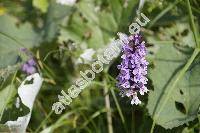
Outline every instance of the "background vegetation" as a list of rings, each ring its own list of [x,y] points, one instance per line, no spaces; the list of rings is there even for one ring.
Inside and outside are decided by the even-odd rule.
[[[199,27],[200,21],[200,0],[147,0],[141,5],[138,0],[78,0],[73,6],[62,5],[53,0],[0,0],[0,72],[1,82],[0,102],[1,126],[3,131],[8,130],[3,124],[9,120],[14,120],[23,115],[12,105],[15,103],[17,95],[17,89],[26,76],[21,70],[21,66],[26,60],[21,54],[19,49],[23,47],[28,48],[32,53],[37,61],[37,67],[44,80],[42,87],[35,101],[30,122],[27,129],[28,132],[35,132],[76,133],[83,132],[100,133],[109,132],[120,133],[124,132],[131,133],[147,133],[151,132],[160,133],[198,133],[200,129],[200,55],[199,57],[200,45]],[[61,90],[67,90],[80,76],[79,72],[86,70],[95,59],[97,54],[102,52],[112,39],[117,39],[117,32],[121,32],[129,34],[128,29],[129,25],[134,22],[138,12],[142,12],[151,20],[149,24],[141,29],[143,36],[147,43],[148,53],[147,59],[150,63],[148,71],[148,88],[151,91],[146,95],[142,97],[142,104],[138,106],[132,106],[129,98],[120,98],[118,88],[115,87],[116,81],[115,79],[119,72],[116,67],[120,62],[120,56],[104,68],[104,72],[97,75],[95,79],[72,103],[60,116],[51,112],[52,104],[58,100],[57,96]],[[79,57],[87,49],[93,49],[95,52],[93,60],[89,60]],[[7,96],[8,92],[14,94],[10,97]],[[112,117],[112,123],[106,122]],[[25,106],[23,113],[26,114]],[[10,87],[12,90],[8,91]]]

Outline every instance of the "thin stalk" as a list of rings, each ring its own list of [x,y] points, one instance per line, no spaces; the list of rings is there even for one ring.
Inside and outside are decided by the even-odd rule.
[[[117,109],[119,113],[120,117],[124,127],[125,131],[128,133],[127,126],[126,127],[125,119],[120,106],[115,94],[114,89],[115,88],[112,88],[110,89],[114,100],[117,107]]]
[[[172,92],[179,81],[184,75],[185,73],[188,69],[198,54],[199,54],[200,50],[200,49],[196,48],[198,49],[195,49],[192,55],[189,60],[188,60],[186,64],[180,72],[177,77],[174,81],[171,87],[171,89],[170,87],[167,93],[166,91],[166,97],[163,102],[163,103],[160,108],[157,114],[156,113],[154,117],[153,115],[153,123],[151,128],[151,132],[149,133],[153,133],[156,123],[156,122],[159,117],[159,116],[163,109],[169,99]]]
[[[110,98],[108,92],[108,87],[105,79],[104,82],[105,90],[104,88],[105,100],[105,104],[107,112],[107,117],[108,129],[108,133],[113,133],[112,118],[111,108],[110,103]]]
[[[107,74],[110,79],[115,83],[117,83],[117,80],[112,77],[111,75]]]
[[[131,127],[132,133],[136,133],[135,128],[135,110],[132,106],[132,127],[131,125],[132,129]]]
[[[88,124],[89,124],[90,121],[92,125],[95,129],[95,131],[97,131],[97,127],[93,120],[92,116],[91,119],[88,120],[88,118],[81,110],[80,112],[82,116],[86,122],[86,123],[83,124],[83,128],[84,127]]]
[[[152,127],[150,133],[154,133],[153,132],[156,124],[154,119],[153,122]]]
[[[119,114],[124,127],[125,131],[128,133],[127,127],[125,121],[124,114],[123,116],[122,110],[116,97],[114,89],[116,88],[112,87],[110,88],[111,92],[112,95],[114,100],[117,107],[118,112]],[[112,84],[112,81],[110,81],[114,79],[114,78],[108,74],[107,73],[106,78],[108,81],[106,81]]]
[[[46,111],[43,107],[41,102],[38,100],[36,100],[36,102],[38,107],[44,115],[46,118],[48,115]]]
[[[35,131],[34,133],[38,133],[41,128],[45,123],[47,120],[48,122],[48,120],[53,113],[55,111],[51,110],[45,119],[43,120]]]
[[[191,30],[192,29],[196,44],[197,47],[200,48],[200,44],[198,44],[198,36],[196,28],[195,29],[194,17],[192,13],[191,5],[190,4],[189,0],[187,0],[187,5],[189,16],[191,26]]]
[[[51,54],[59,52],[59,50],[53,50],[49,52],[48,52],[44,58],[43,61],[44,63],[46,60]]]
[[[97,85],[103,87],[105,86],[101,83],[103,82],[93,81],[92,81],[91,80],[90,85],[94,84],[92,85]]]
[[[104,108],[100,110],[91,115],[91,116],[88,120],[87,118],[87,122],[86,120],[81,127],[81,128],[85,128],[92,120],[93,122],[93,119],[97,118],[99,116],[103,113],[107,112],[107,110],[108,109]]]
[[[121,119],[123,124],[125,124],[125,120],[121,109],[117,99],[115,95],[115,93],[113,89],[114,88],[111,88],[111,92],[116,105]]]
[[[150,28],[163,16],[169,11],[177,4],[181,1],[183,0],[179,0],[177,1],[176,1],[172,4],[170,5],[166,8],[152,20],[149,25],[148,28]]]
[[[50,130],[54,132],[54,130],[64,125],[70,124],[72,123],[68,121],[64,121],[61,123],[57,123],[59,124],[53,125],[54,126],[50,127],[52,129]],[[45,130],[41,131],[40,133],[44,131]]]
[[[191,5],[191,9],[195,12],[199,14],[200,14],[200,11],[192,6]],[[185,6],[187,9],[187,4],[185,3],[181,3],[181,5]]]

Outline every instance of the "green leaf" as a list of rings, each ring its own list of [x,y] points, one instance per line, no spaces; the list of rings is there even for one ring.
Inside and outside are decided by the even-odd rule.
[[[18,94],[17,99],[10,102],[9,103],[7,106],[5,111],[4,112],[4,116],[2,122],[9,126],[11,132],[25,132],[27,127],[30,120],[34,102],[37,95],[41,87],[43,80],[43,78],[37,73],[36,73],[26,77],[26,78],[21,84],[18,89]],[[17,76],[15,75],[12,81],[12,83],[14,82],[14,78]]]
[[[30,112],[30,109],[22,103],[21,99],[19,97],[15,98],[17,97],[14,98],[14,96],[12,100],[6,108],[2,117],[1,123],[4,123],[8,121],[14,121],[18,119],[20,117],[22,117],[26,115]],[[19,100],[19,107],[16,107],[16,104],[18,98]]]
[[[196,45],[199,49],[200,45],[200,44],[197,43],[199,43],[198,40],[198,36],[197,27],[195,26],[194,17],[192,11],[191,4],[190,6],[190,2],[191,1],[187,0],[187,4],[189,15],[191,27],[195,40]]]
[[[78,10],[83,14],[83,16],[91,22],[98,24],[99,22],[98,16],[97,15],[97,11],[95,11],[95,7],[94,2],[93,2],[86,0],[84,1],[79,2],[77,6],[78,6]]]
[[[154,91],[150,90],[149,99],[147,107],[150,115],[154,118],[155,122],[165,128],[170,128],[177,127],[183,124],[195,119],[197,117],[198,111],[200,104],[200,77],[199,79],[200,71],[200,58],[196,59],[184,75],[178,82],[169,95],[168,96],[169,89],[177,78],[178,73],[183,67],[190,56],[193,50],[192,48],[177,46],[170,44],[160,45],[158,50],[155,56],[154,63],[154,67],[150,70],[149,75],[152,80],[154,87]],[[164,101],[167,99],[166,104]]]
[[[71,40],[78,44],[86,43],[88,47],[93,48],[98,48],[103,46],[104,45],[104,40],[103,36],[102,31],[99,26],[90,21],[89,22],[85,22],[80,16],[78,13],[75,13],[72,17],[71,21],[69,21],[69,26],[66,28],[62,28],[60,33],[59,40],[60,42],[65,41]]]
[[[105,46],[106,45],[103,37],[103,33],[101,29],[97,26],[94,25],[94,26],[91,25],[90,29],[91,27],[91,33],[92,33],[90,38],[87,40],[88,46],[88,47],[97,49],[103,47],[101,46]]]
[[[14,85],[8,85],[7,87],[3,89],[0,93],[0,114],[1,118],[0,122],[3,124],[9,120],[16,120],[18,117],[23,116],[29,113],[30,111],[28,107],[27,107],[22,103],[20,98],[18,96],[19,100],[18,98],[18,102],[17,100],[16,95],[17,92],[16,89]],[[19,107],[16,107],[16,101],[19,105]]]
[[[61,25],[63,21],[67,17],[72,13],[72,9],[71,7],[59,4],[58,5],[55,1],[51,1],[51,3],[50,3],[46,17],[45,24],[42,31],[42,35],[44,40],[45,41],[49,42],[56,38],[59,32],[59,25]]]
[[[33,6],[39,9],[44,13],[46,13],[48,8],[48,4],[49,6],[48,1],[49,0],[33,0]]]
[[[120,4],[120,0],[109,0],[110,6],[111,4],[112,11],[114,15],[114,17],[117,23],[118,22],[119,24],[120,20],[122,14],[123,8],[121,2]]]
[[[17,63],[18,59],[18,57],[19,49],[23,47],[30,48],[35,47],[33,46],[38,46],[41,40],[41,39],[40,35],[35,32],[32,27],[29,23],[22,24],[18,26],[16,25],[17,21],[17,19],[11,16],[7,15],[2,15],[4,16],[0,16],[0,25],[4,25],[0,27],[0,68],[4,68],[8,66],[9,65],[13,65]]]
[[[7,87],[0,92],[0,117],[1,115],[0,119],[1,117],[2,119],[3,113],[8,104],[16,93],[16,89],[15,89],[14,85],[8,85]]]
[[[117,23],[114,18],[113,14],[105,11],[102,11],[99,16],[100,20],[100,22],[99,26],[102,30],[103,31],[106,33],[110,34],[111,35],[116,33],[118,29],[118,27]]]
[[[159,30],[153,33],[156,36],[147,36],[147,39],[149,43],[156,44],[160,43],[160,44],[168,42],[173,43],[179,45],[186,46],[190,46],[188,47],[194,48],[195,46],[195,42],[192,31],[191,30],[189,24],[185,23],[180,23],[176,22],[171,25],[167,27],[160,27]]]
[[[75,42],[76,43],[81,43],[83,41],[84,37],[84,36],[88,31],[89,33],[89,29],[86,23],[85,24],[83,20],[80,16],[76,11],[76,14],[75,12],[70,20],[68,25],[66,29],[65,28],[61,28],[59,39],[60,42],[65,41],[71,40]]]
[[[177,44],[183,45],[186,46],[195,47],[195,42],[192,31],[191,30],[189,24],[183,23],[176,23],[171,26],[172,27],[161,29],[160,31],[160,35],[161,33],[164,35],[161,35],[163,40],[172,40]]]
[[[136,11],[138,7],[138,0],[129,0],[131,1],[126,1],[127,3],[127,7],[124,5],[123,7],[122,14],[120,18],[120,21],[118,25],[119,27],[118,29],[119,31],[128,32],[129,26],[130,24],[134,22],[134,18],[136,17]]]
[[[78,44],[84,44],[88,45],[86,47],[97,49],[102,47],[103,46],[104,46],[109,42],[111,38],[113,38],[118,28],[117,23],[112,13],[105,9],[106,10],[95,11],[94,9],[100,5],[95,5],[95,3],[94,2],[80,1],[77,6],[78,8],[77,12],[74,13],[69,21],[68,25],[66,28],[62,28],[60,34],[59,38],[59,42],[61,42],[71,40]]]

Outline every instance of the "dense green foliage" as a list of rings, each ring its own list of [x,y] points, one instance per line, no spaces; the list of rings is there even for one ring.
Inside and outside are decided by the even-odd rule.
[[[9,131],[8,127],[4,124],[8,121],[15,121],[20,117],[26,115],[32,110],[31,119],[27,128],[27,132],[60,133],[75,133],[83,132],[100,133],[109,132],[120,133],[124,132],[131,133],[196,133],[200,132],[200,37],[199,33],[200,15],[200,0],[145,0],[144,5],[138,10],[141,1],[137,0],[79,0],[73,5],[62,5],[53,0],[0,0],[0,121],[1,119],[0,131]],[[142,12],[152,21],[146,26],[141,28],[141,32],[147,44],[148,54],[147,59],[150,63],[148,70],[148,87],[149,91],[148,95],[142,96],[142,104],[137,106],[130,104],[130,99],[119,97],[119,88],[116,88],[116,77],[119,73],[117,66],[121,61],[120,56],[112,61],[109,65],[104,65],[104,69],[102,73],[97,74],[95,78],[65,110],[61,115],[57,115],[52,112],[52,106],[54,102],[58,101],[58,94],[63,90],[67,92],[68,88],[81,76],[80,72],[90,68],[92,63],[97,59],[97,54],[101,54],[113,39],[118,39],[117,32],[129,34],[129,26],[138,17],[137,12]],[[17,88],[18,88],[27,75],[21,71],[21,65],[27,61],[27,55],[20,51],[20,48],[28,48],[37,62],[37,68],[44,80],[41,88],[35,100],[33,109],[26,107],[20,99],[20,111],[15,105],[16,101],[19,96]],[[87,60],[81,57],[86,49],[93,49],[95,53],[92,60]],[[112,123],[108,123],[111,117]]]

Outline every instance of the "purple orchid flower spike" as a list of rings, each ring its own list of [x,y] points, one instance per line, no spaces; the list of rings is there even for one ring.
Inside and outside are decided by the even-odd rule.
[[[145,43],[142,39],[141,35],[138,34],[132,35],[129,37],[127,35],[120,33],[119,34],[120,39],[123,43],[122,50],[123,53],[121,57],[122,59],[122,61],[120,65],[118,65],[118,70],[119,68],[120,72],[117,78],[118,81],[117,86],[120,89],[121,93],[119,93],[123,96],[131,97],[132,98],[131,102],[132,106],[133,104],[137,105],[142,103],[141,102],[138,97],[138,93],[139,91],[140,95],[143,95],[148,92],[148,90],[146,86],[148,79],[146,78],[147,72],[147,67],[149,63],[146,61],[145,57],[147,53],[146,46],[145,48]]]

